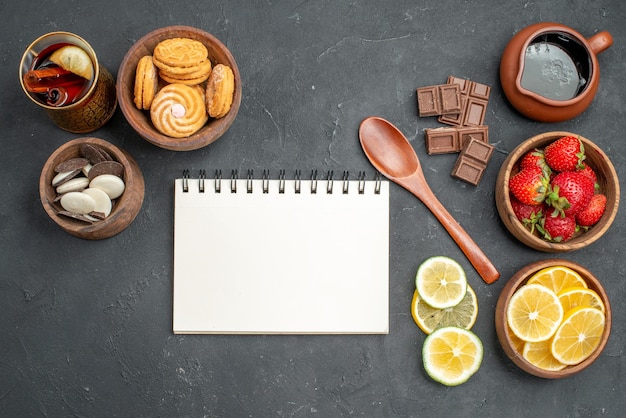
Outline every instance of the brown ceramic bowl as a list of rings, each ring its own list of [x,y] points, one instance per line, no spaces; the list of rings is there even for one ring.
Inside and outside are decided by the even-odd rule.
[[[120,107],[125,117],[138,134],[149,142],[162,148],[177,151],[188,151],[198,149],[208,145],[220,138],[228,129],[234,121],[240,106],[242,91],[240,74],[236,63],[230,51],[216,38],[212,35],[199,29],[186,26],[169,26],[150,32],[135,43],[126,54],[119,68],[117,78],[117,93]],[[198,132],[186,138],[174,138],[163,134],[154,128],[151,121],[149,111],[137,109],[134,104],[134,86],[136,69],[139,59],[146,55],[152,55],[154,47],[162,40],[177,37],[189,38],[200,41],[207,47],[210,59],[213,66],[219,63],[230,66],[234,73],[235,85],[234,96],[232,106],[227,115],[219,119],[210,119]]]
[[[495,318],[495,325],[498,338],[505,353],[518,367],[528,373],[542,378],[555,379],[567,377],[577,373],[591,365],[600,355],[607,343],[611,331],[612,317],[610,303],[607,295],[599,280],[585,268],[576,263],[561,259],[548,259],[530,264],[523,268],[511,277],[503,288],[496,305]],[[558,371],[548,371],[537,367],[526,361],[516,347],[510,332],[505,314],[512,296],[519,287],[525,284],[530,277],[542,269],[550,266],[564,266],[570,268],[579,273],[586,282],[589,288],[595,291],[603,301],[605,308],[605,330],[599,345],[587,359],[576,365],[566,367]]]
[[[119,233],[128,227],[136,217],[142,205],[144,197],[144,179],[141,171],[135,160],[123,150],[102,139],[90,137],[85,137],[72,140],[59,147],[48,159],[44,165],[41,173],[39,186],[41,202],[48,216],[65,231],[74,236],[85,239],[95,240],[108,238]],[[123,178],[125,185],[125,189],[122,195],[114,201],[111,213],[104,219],[91,224],[65,216],[59,215],[58,211],[62,209],[59,203],[54,201],[57,196],[56,189],[51,184],[55,175],[54,168],[63,161],[80,156],[79,148],[81,144],[91,144],[104,150],[116,161],[122,164],[124,168]]]
[[[546,252],[564,252],[580,249],[593,243],[601,237],[608,229],[614,220],[618,210],[620,195],[619,181],[615,169],[606,154],[593,142],[579,135],[567,132],[547,132],[533,137],[523,142],[511,152],[502,165],[497,177],[495,194],[496,204],[499,215],[506,227],[519,241],[534,249]],[[600,221],[589,230],[577,232],[570,240],[560,243],[545,241],[536,232],[532,234],[516,217],[512,209],[509,188],[509,179],[518,172],[518,162],[523,155],[536,148],[543,148],[558,138],[569,135],[576,136],[584,143],[586,155],[586,163],[595,170],[600,190],[607,196],[606,210]]]

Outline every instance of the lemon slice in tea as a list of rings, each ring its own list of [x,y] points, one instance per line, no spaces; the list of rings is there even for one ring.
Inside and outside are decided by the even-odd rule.
[[[64,69],[80,76],[88,80],[92,79],[94,74],[93,64],[88,54],[82,48],[72,45],[66,45],[54,51],[49,58],[50,60]]]

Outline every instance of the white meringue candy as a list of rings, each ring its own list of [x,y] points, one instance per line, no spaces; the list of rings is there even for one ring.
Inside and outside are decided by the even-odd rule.
[[[83,190],[88,187],[89,183],[89,179],[84,177],[76,177],[58,186],[56,190],[58,194],[62,194],[70,192],[79,192]]]
[[[53,178],[51,183],[53,187],[55,187],[61,183],[69,176],[73,175],[76,171],[64,171],[66,172],[61,172],[55,175],[55,177]]]
[[[89,164],[85,165],[81,170],[84,175],[87,176],[89,172],[93,166],[90,162]]]
[[[64,194],[61,199],[60,202],[61,205],[66,211],[79,214],[87,214],[95,210],[96,204],[95,200],[87,194],[80,192],[73,191]]]
[[[90,183],[89,182],[89,187],[95,188],[99,189],[103,191],[108,195],[110,199],[115,199],[122,195],[124,191],[125,187],[124,181],[120,178],[114,175],[110,174],[102,174],[92,179]]]
[[[86,188],[82,193],[86,194],[94,199],[95,203],[94,211],[97,212],[103,213],[106,218],[111,213],[112,205],[111,199],[109,197],[103,190],[95,188]]]

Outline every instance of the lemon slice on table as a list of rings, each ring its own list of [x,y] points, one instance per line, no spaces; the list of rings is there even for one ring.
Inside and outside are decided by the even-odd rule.
[[[538,284],[526,284],[518,289],[511,298],[506,312],[506,316],[508,324],[513,333],[526,342],[536,342],[549,339],[555,333],[563,318],[563,308],[557,296],[553,291],[542,285]]]
[[[564,290],[557,295],[563,306],[565,313],[574,308],[581,306],[593,307],[605,313],[605,308],[601,298],[596,292],[589,288],[577,287],[573,287]]]
[[[560,326],[552,339],[551,348],[552,355],[563,364],[572,365],[578,364],[590,356],[600,343],[604,331],[605,323],[605,314],[598,309],[587,307],[579,307],[571,310],[566,314]]]
[[[471,329],[476,320],[478,312],[478,305],[476,295],[473,289],[468,284],[466,294],[460,303],[452,307],[440,309],[431,307],[420,298],[417,290],[415,290],[412,301],[411,308],[412,315],[414,320],[418,326],[424,333],[429,334],[440,327],[454,326],[466,329]]]
[[[424,261],[418,268],[416,276],[416,288],[420,297],[431,307],[440,309],[452,307],[460,303],[467,291],[467,282],[465,273],[462,267],[454,260],[448,257],[442,256],[435,256]]]
[[[64,69],[80,76],[88,80],[92,79],[94,75],[94,69],[93,64],[88,54],[82,48],[72,45],[67,45],[55,50],[49,57],[50,61],[58,65]]]
[[[434,380],[447,386],[455,386],[463,383],[479,370],[483,356],[483,348],[482,343],[478,336],[471,331],[456,327],[444,327],[436,330],[426,337],[422,350],[423,363],[426,373]]]
[[[541,369],[551,371],[559,371],[566,367],[566,365],[557,360],[552,354],[551,349],[551,340],[545,340],[547,341],[533,342],[525,342],[522,355],[528,362]]]
[[[576,271],[564,266],[551,266],[543,269],[536,273],[528,280],[527,284],[540,284],[549,288],[557,294],[566,289],[573,287],[588,287],[585,281]]]

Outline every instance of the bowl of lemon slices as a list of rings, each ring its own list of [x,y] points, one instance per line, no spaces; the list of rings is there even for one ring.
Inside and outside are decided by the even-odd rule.
[[[561,259],[549,259],[533,263],[523,268],[511,277],[503,289],[497,302],[495,316],[495,326],[498,338],[505,353],[519,368],[530,374],[547,379],[563,378],[578,373],[588,367],[599,357],[606,345],[610,334],[612,317],[609,299],[600,281],[588,270],[579,264]]]

